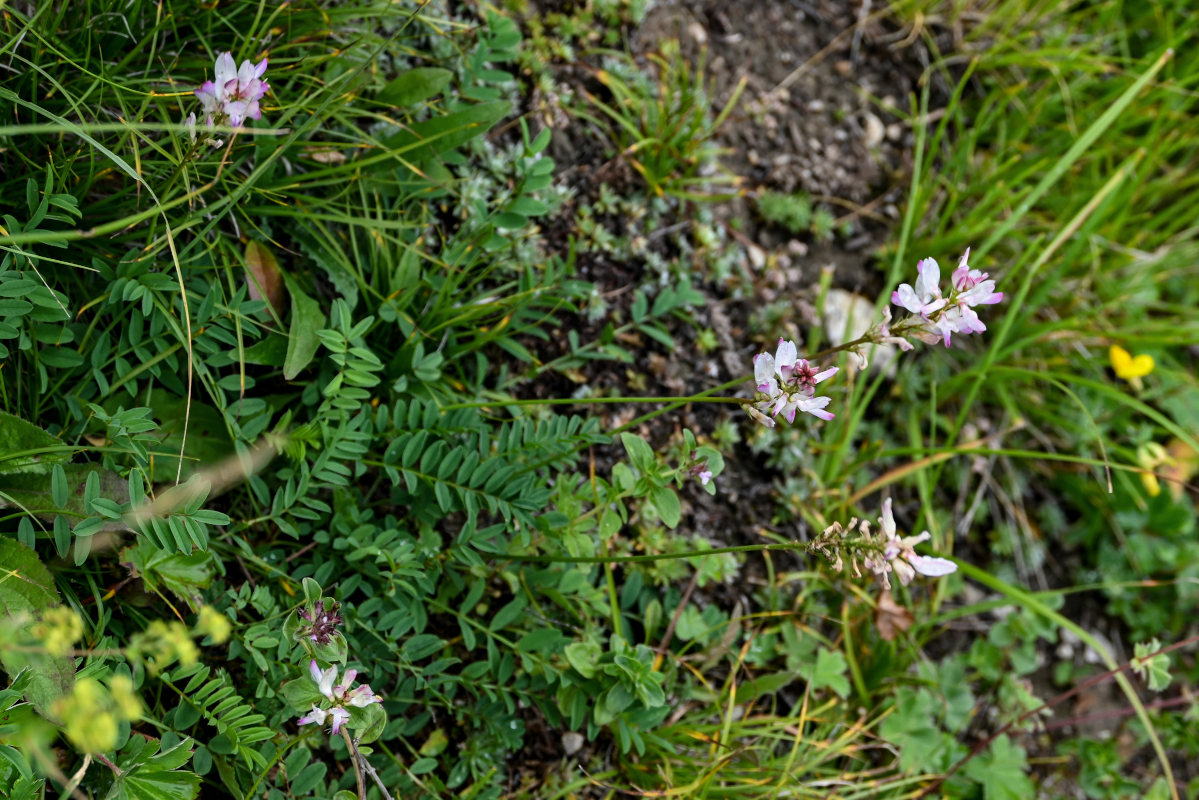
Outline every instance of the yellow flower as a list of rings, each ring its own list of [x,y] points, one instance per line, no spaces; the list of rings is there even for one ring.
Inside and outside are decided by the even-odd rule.
[[[1109,352],[1110,363],[1117,377],[1128,382],[1136,388],[1140,389],[1140,378],[1149,375],[1153,370],[1155,365],[1153,357],[1145,353],[1134,357],[1125,349],[1117,345],[1111,345]]]
[[[1137,460],[1143,471],[1139,475],[1149,497],[1156,497],[1161,491],[1160,483],[1154,471],[1169,463],[1170,459],[1164,447],[1155,442],[1150,442],[1139,447],[1137,453]]]

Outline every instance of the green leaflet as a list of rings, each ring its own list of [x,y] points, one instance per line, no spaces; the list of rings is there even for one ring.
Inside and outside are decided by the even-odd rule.
[[[27,472],[46,474],[52,464],[69,462],[71,453],[62,441],[32,423],[6,412],[0,412],[0,474]]]
[[[426,100],[442,91],[453,78],[453,73],[445,69],[433,67],[419,67],[408,70],[390,82],[377,93],[376,97],[380,102],[399,107],[411,107]]]

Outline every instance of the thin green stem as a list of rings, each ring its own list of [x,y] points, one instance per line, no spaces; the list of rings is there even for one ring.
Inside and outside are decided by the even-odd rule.
[[[478,408],[496,406],[568,405],[588,405],[594,403],[677,403],[701,402],[712,403],[745,404],[753,401],[745,398],[707,397],[702,394],[686,397],[667,397],[635,396],[568,398],[558,398],[507,400],[501,399],[481,402],[457,403],[442,406],[442,410],[452,410],[466,408]]]
[[[751,545],[727,547],[677,553],[633,556],[589,556],[585,557],[565,556],[538,556],[504,555],[502,559],[526,563],[571,563],[578,564],[601,563],[634,563],[689,558],[732,553],[778,551],[790,551],[807,550],[808,544],[801,542],[789,542],[764,545]]]

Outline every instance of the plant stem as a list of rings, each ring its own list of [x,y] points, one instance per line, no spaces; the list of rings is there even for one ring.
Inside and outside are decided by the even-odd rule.
[[[371,777],[373,781],[383,794],[385,800],[395,800],[389,792],[379,777],[377,772],[362,753],[357,754],[361,768]]]
[[[754,401],[748,398],[712,397],[718,392],[724,391],[753,378],[745,375],[691,396],[679,397],[621,396],[613,397],[561,398],[496,400],[450,404],[440,407],[443,411],[466,408],[478,408],[496,406],[567,405],[586,405],[596,403],[668,403],[667,407],[638,418],[617,430],[626,430],[631,426],[677,407],[690,403],[718,403],[746,405]],[[874,342],[874,336],[869,332],[858,338],[807,356],[809,360],[821,359],[838,352]]]
[[[716,548],[704,550],[652,555],[630,556],[595,556],[585,557],[563,556],[537,556],[503,555],[502,559],[526,563],[630,563],[698,557],[712,555],[745,552],[783,551],[806,550],[808,545],[802,542],[789,542],[763,545],[752,545]]]
[[[624,396],[608,397],[560,398],[506,400],[500,399],[488,401],[450,404],[441,407],[442,411],[466,408],[476,408],[496,406],[563,405],[586,405],[596,403],[677,403],[681,404],[695,402],[738,404],[747,404],[750,399],[725,397],[707,397],[703,393],[687,397],[640,396],[628,397]]]
[[[347,728],[343,726],[341,729],[342,736],[346,743],[354,767],[359,800],[366,800],[366,795],[363,771],[360,761],[361,757],[351,737]]]

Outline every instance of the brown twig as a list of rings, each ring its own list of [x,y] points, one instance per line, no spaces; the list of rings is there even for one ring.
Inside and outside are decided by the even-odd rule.
[[[341,729],[341,733],[345,741],[354,766],[359,800],[366,800],[366,795],[363,771],[360,761],[361,757],[354,742],[350,736],[347,728],[343,726]]]
[[[697,585],[699,570],[695,570],[674,612],[661,641],[658,646],[653,667],[655,671],[659,669],[673,637],[677,624],[689,602],[690,597]]]
[[[71,776],[70,780],[63,789],[61,794],[76,794],[76,790],[90,766],[93,757],[89,754],[85,754],[83,762],[79,769]]]
[[[368,759],[359,752],[356,753],[361,768],[371,777],[373,781],[383,794],[386,800],[395,800],[381,780],[373,766],[370,764]]]

